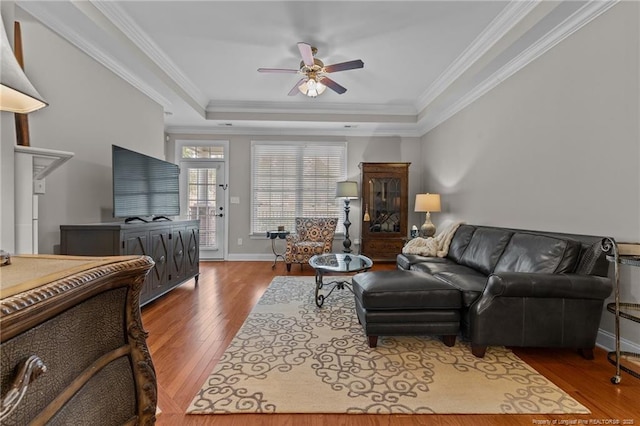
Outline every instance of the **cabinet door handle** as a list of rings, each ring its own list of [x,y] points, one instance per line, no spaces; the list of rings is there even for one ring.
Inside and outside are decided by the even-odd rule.
[[[0,422],[4,420],[20,403],[27,391],[30,384],[42,374],[46,372],[47,368],[41,359],[37,356],[31,355],[22,363],[9,389],[6,394],[2,399],[0,413]]]
[[[165,260],[165,256],[161,256],[158,261],[159,264],[164,264]]]
[[[183,254],[183,250],[179,250],[178,253],[178,255],[182,255]]]

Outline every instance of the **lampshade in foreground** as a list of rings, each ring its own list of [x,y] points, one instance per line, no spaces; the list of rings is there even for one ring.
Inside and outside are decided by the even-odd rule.
[[[10,45],[1,16],[0,18],[0,24],[2,32],[0,59],[0,110],[26,114],[47,106],[47,104],[29,81],[18,63]]]

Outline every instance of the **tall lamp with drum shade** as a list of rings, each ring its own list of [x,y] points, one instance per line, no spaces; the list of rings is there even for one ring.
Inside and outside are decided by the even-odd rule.
[[[426,212],[426,219],[419,231],[419,235],[424,238],[435,236],[436,228],[432,222],[430,216],[430,212],[441,212],[441,203],[439,194],[433,194],[427,193],[425,194],[416,194],[415,207],[415,212]]]
[[[344,248],[343,253],[351,253],[351,241],[349,238],[349,228],[351,224],[349,220],[350,200],[358,198],[358,183],[354,181],[345,181],[341,182],[337,182],[336,191],[336,198],[344,198],[345,219],[344,223],[345,231],[345,237],[343,243]]]

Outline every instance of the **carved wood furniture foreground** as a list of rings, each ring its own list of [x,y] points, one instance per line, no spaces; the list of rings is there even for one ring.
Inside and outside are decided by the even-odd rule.
[[[154,263],[148,256],[81,257],[45,255],[12,257],[12,263],[0,270],[0,354],[2,399],[0,413],[0,421],[3,425],[46,424],[111,424],[146,425],[155,423],[157,388],[155,372],[146,341],[147,334],[142,327],[139,304],[140,291],[146,275]]]

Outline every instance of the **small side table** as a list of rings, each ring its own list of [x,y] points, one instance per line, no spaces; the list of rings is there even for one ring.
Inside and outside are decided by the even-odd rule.
[[[266,236],[271,240],[272,251],[275,257],[274,262],[271,269],[275,269],[278,258],[280,258],[284,261],[284,257],[285,251],[277,252],[275,243],[276,239],[285,239],[290,233],[290,231],[271,230],[266,232]]]
[[[634,267],[640,267],[640,256],[622,255],[619,254],[616,242],[610,238],[606,238],[603,242],[603,250],[608,253],[607,260],[614,263],[614,292],[615,302],[607,304],[607,310],[615,315],[615,351],[608,352],[607,358],[616,368],[615,374],[611,379],[612,384],[619,384],[621,380],[620,370],[624,371],[636,378],[640,378],[640,372],[632,368],[631,365],[626,366],[622,364],[622,360],[635,360],[640,359],[640,354],[635,352],[621,351],[620,346],[620,317],[636,323],[640,323],[640,304],[632,303],[625,303],[620,300],[619,277],[619,265],[626,265]]]

